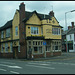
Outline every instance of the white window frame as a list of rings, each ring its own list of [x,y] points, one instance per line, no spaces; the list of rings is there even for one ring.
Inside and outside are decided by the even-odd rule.
[[[9,28],[7,29],[6,30],[6,37],[10,37],[10,31],[11,33],[10,28]]]
[[[1,53],[3,53],[3,44],[1,44]]]
[[[33,46],[33,54],[38,54],[42,54],[43,52],[43,41],[38,41],[33,41],[35,44]],[[34,47],[37,47],[37,53],[34,52]],[[39,48],[40,47],[42,47],[42,52],[40,53]],[[38,45],[38,42],[40,42],[40,45]],[[36,43],[36,42],[37,42],[37,46]],[[42,43],[41,44],[41,42],[42,42]]]
[[[60,35],[60,28],[52,28],[52,34],[55,35]]]
[[[41,33],[43,36],[43,27],[41,27]]]
[[[37,27],[31,27],[31,34],[34,35],[38,35],[39,33],[39,28]],[[35,28],[37,28],[36,32],[35,33]],[[38,34],[37,32],[38,30]]]
[[[10,52],[13,52],[12,49],[13,51],[12,47],[13,43],[12,45],[12,41],[10,44]]]
[[[15,34],[17,37],[18,33],[18,26],[15,26]],[[16,30],[16,28],[17,28],[17,29]]]
[[[4,31],[1,31],[1,38],[4,38]]]
[[[5,43],[5,53],[8,53],[8,43]]]

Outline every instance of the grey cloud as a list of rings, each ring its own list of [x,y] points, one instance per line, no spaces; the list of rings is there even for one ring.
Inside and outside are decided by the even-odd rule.
[[[55,16],[59,22],[60,25],[65,27],[65,12],[70,11],[75,9],[75,2],[73,1],[0,1],[0,26],[4,25],[7,21],[11,20],[14,16],[16,9],[19,9],[19,6],[21,2],[24,2],[25,3],[25,7],[26,11],[34,11],[35,10],[39,13],[48,14],[52,9],[52,4],[53,6],[53,10],[55,14]],[[67,16],[67,21],[68,21],[67,25],[70,25],[71,23],[71,21],[75,21],[75,12],[71,13],[68,13]]]

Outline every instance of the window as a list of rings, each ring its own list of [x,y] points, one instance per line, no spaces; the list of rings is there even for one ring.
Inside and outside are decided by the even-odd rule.
[[[71,36],[70,34],[70,41],[72,37]]]
[[[68,45],[68,49],[71,50],[73,50],[73,43],[69,43]]]
[[[33,52],[36,53],[42,53],[42,43],[44,42],[40,41],[33,41]]]
[[[61,50],[61,42],[60,41],[56,41],[51,44],[53,44],[53,48],[51,49],[56,50],[58,50],[56,51]]]
[[[56,35],[60,35],[60,29],[58,28],[52,28],[52,34]]]
[[[16,26],[15,29],[15,35],[18,35],[18,26]]]
[[[38,47],[34,47],[34,51],[38,51]]]
[[[31,27],[31,34],[38,34],[38,27]]]
[[[46,46],[46,51],[50,51],[50,46]]]
[[[41,27],[41,34],[43,34],[43,27]]]
[[[31,45],[31,41],[29,41],[29,45]]]
[[[1,44],[1,51],[3,54],[3,44]]]
[[[1,34],[1,38],[5,37],[4,36],[4,31],[2,31]]]
[[[42,53],[42,46],[38,47],[39,49],[39,53]]]
[[[10,44],[10,52],[14,52],[12,50],[12,41]]]
[[[9,44],[5,43],[5,52],[8,52],[8,45]]]
[[[59,30],[58,33],[60,36],[60,29],[57,30]]]
[[[6,29],[6,37],[10,37],[10,28],[8,29]]]
[[[55,49],[56,50],[58,50],[58,46],[56,44]]]

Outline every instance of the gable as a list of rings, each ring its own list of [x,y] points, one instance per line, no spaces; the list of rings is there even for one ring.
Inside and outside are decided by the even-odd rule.
[[[55,17],[52,17],[52,22],[51,20],[52,25],[60,26],[59,25],[59,23]]]
[[[26,24],[36,24],[40,25],[41,23],[40,19],[39,18],[36,14],[37,13],[33,13],[31,17],[30,16],[29,20],[27,20]]]

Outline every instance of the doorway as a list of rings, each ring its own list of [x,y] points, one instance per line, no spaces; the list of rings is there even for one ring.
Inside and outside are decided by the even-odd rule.
[[[18,56],[18,47],[13,47],[13,58],[16,58],[17,60]]]

